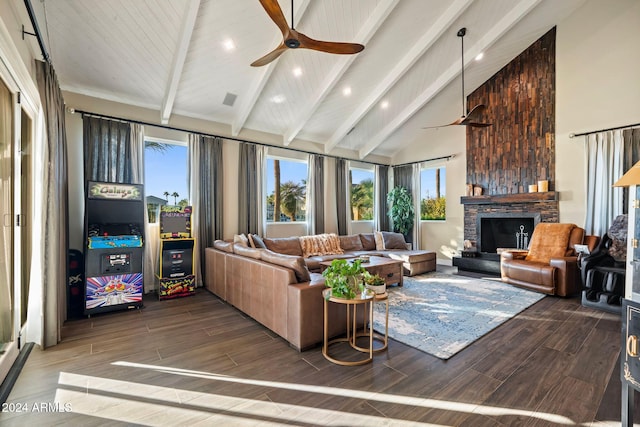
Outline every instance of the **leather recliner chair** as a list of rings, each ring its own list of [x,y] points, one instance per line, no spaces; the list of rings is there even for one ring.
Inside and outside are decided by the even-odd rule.
[[[501,253],[501,278],[503,282],[531,290],[551,295],[566,296],[571,296],[577,293],[580,288],[580,277],[574,245],[583,243],[585,231],[574,224],[552,223],[540,223],[535,227],[528,251],[517,250],[511,251],[507,250]]]

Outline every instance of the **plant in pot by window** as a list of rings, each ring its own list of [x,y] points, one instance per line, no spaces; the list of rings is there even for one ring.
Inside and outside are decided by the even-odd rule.
[[[326,298],[332,297],[348,299],[353,299],[364,290],[363,277],[366,271],[361,265],[361,261],[357,259],[350,261],[343,259],[337,259],[332,261],[331,265],[326,269],[322,273],[325,278],[325,285],[331,289],[331,293],[326,293]]]
[[[405,187],[400,186],[396,186],[387,194],[387,201],[390,205],[389,212],[393,225],[394,231],[401,233],[408,239],[408,234],[414,222],[414,208],[411,195]]]
[[[364,281],[365,287],[371,290],[377,294],[383,294],[386,290],[386,284],[385,279],[377,274],[371,274],[368,272],[364,272]]]

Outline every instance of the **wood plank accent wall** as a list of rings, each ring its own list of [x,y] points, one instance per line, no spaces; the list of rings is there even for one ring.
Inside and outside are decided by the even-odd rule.
[[[464,207],[464,238],[473,241],[477,241],[476,218],[478,213],[541,213],[541,222],[559,222],[559,206],[556,193],[547,200],[535,200],[525,203],[516,196],[528,192],[528,186],[544,179],[548,180],[550,193],[554,191],[555,169],[555,49],[556,31],[554,27],[466,98],[469,109],[481,103],[487,106],[480,121],[494,123],[490,128],[467,128],[466,140],[467,160],[467,183],[483,187],[483,197],[463,197]],[[513,200],[509,197],[499,195],[515,195]]]
[[[467,128],[466,146],[467,152],[467,183],[481,186],[485,195],[526,193],[529,185],[543,179],[549,180],[549,190],[554,190],[555,170],[555,49],[556,31],[554,27],[466,98],[469,109],[478,104],[487,105],[481,121],[489,121],[493,126],[486,128]]]

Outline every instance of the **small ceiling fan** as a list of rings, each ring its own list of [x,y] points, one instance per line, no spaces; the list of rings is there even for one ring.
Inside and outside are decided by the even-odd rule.
[[[287,23],[286,19],[279,5],[277,0],[259,0],[269,16],[280,29],[283,36],[283,40],[279,46],[269,53],[255,61],[250,65],[256,67],[263,66],[271,62],[277,58],[288,49],[305,48],[335,54],[354,54],[363,50],[364,46],[360,44],[354,43],[332,42],[315,40],[295,30],[293,23],[293,0],[291,0],[291,28]]]
[[[461,73],[462,89],[462,116],[453,122],[445,125],[427,127],[423,127],[423,129],[430,129],[448,126],[459,125],[473,127],[487,127],[493,125],[490,123],[485,123],[477,121],[480,114],[486,109],[486,105],[480,104],[475,106],[467,114],[465,106],[464,75],[464,37],[466,34],[466,28],[464,27],[457,32],[457,36],[461,38],[462,54],[462,69]]]

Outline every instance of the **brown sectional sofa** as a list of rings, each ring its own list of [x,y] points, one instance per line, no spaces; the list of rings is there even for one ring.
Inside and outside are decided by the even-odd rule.
[[[324,279],[320,273],[320,262],[337,258],[352,258],[365,254],[391,257],[405,261],[405,274],[418,274],[422,272],[436,270],[435,252],[404,249],[393,249],[375,250],[375,241],[371,250],[371,235],[340,236],[340,244],[344,249],[344,254],[319,255],[303,258],[298,238],[262,239],[252,239],[253,243],[264,241],[265,248],[250,248],[244,241],[232,242],[216,241],[213,248],[206,248],[206,273],[205,285],[208,290],[278,334],[300,351],[316,346],[323,340],[323,303],[322,292],[325,288]],[[333,337],[345,333],[346,313],[343,307],[329,303],[329,335]],[[386,236],[390,239],[397,236]],[[360,239],[359,245],[355,237]]]

